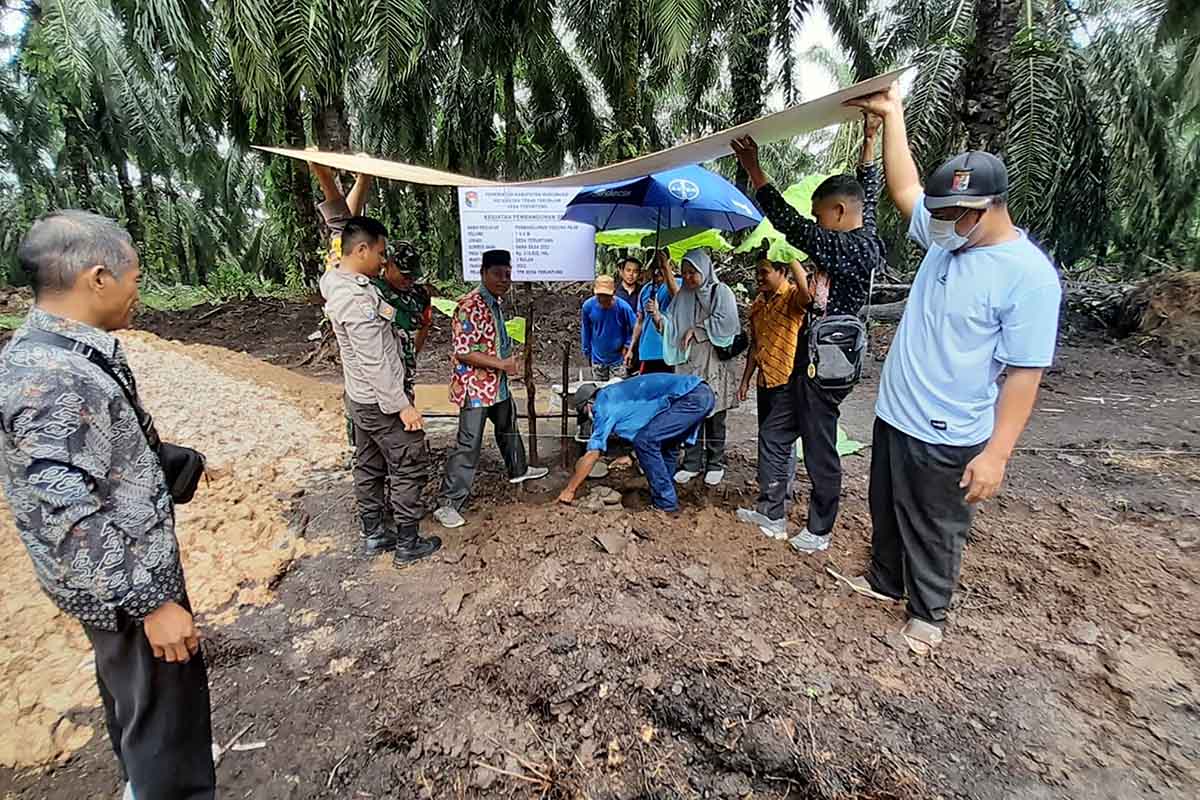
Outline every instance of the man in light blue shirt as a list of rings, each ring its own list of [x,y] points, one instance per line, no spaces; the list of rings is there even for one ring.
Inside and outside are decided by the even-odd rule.
[[[681,444],[694,444],[701,425],[716,404],[713,392],[698,376],[659,373],[637,376],[599,388],[593,383],[582,384],[575,392],[574,403],[581,418],[590,416],[593,426],[586,453],[578,460],[572,477],[558,498],[561,503],[570,504],[602,453],[606,451],[610,436],[616,436],[632,443],[648,482],[653,505],[659,510],[671,512],[679,509],[673,478],[678,449]]]
[[[848,103],[884,118],[884,163],[888,190],[897,208],[910,220],[909,237],[926,249],[883,369],[873,434],[870,497],[873,530],[871,563],[866,575],[846,580],[858,592],[882,600],[908,599],[909,621],[902,632],[914,652],[925,653],[940,642],[950,600],[958,581],[962,555],[975,504],[993,496],[1003,481],[1006,465],[1032,411],[1044,368],[1053,362],[1061,293],[1060,278],[1049,260],[1012,221],[1007,208],[1008,177],[1004,163],[990,154],[974,151],[957,156],[934,171],[923,190],[908,144],[897,85],[887,91]]]

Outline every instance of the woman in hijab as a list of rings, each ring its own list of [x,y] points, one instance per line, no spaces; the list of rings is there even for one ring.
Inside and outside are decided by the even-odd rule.
[[[666,252],[660,252],[659,257],[667,274],[666,285],[673,296],[665,320],[663,336],[664,359],[676,368],[676,373],[696,375],[709,385],[716,399],[714,409],[704,423],[702,433],[695,445],[685,449],[681,467],[674,477],[677,483],[685,484],[703,472],[705,483],[710,486],[717,486],[723,480],[726,436],[726,411],[738,405],[739,380],[733,361],[720,359],[715,348],[730,346],[740,330],[736,299],[731,289],[716,278],[709,253],[702,249],[693,249],[685,254],[681,263],[682,285],[677,287]]]

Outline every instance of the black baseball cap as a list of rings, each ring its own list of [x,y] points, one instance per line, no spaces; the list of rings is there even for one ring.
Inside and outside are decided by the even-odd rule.
[[[924,204],[926,209],[931,211],[945,208],[958,207],[974,209],[986,208],[994,198],[1003,197],[1007,194],[1009,184],[1007,170],[1003,162],[994,155],[981,151],[970,151],[951,158],[935,170],[926,182]]]
[[[580,384],[573,394],[573,403],[576,411],[581,411],[585,404],[593,398],[599,388],[595,383],[589,382]]]

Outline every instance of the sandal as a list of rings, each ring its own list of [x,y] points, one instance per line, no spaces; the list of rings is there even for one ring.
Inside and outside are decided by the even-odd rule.
[[[858,576],[850,578],[839,573],[831,567],[827,566],[825,571],[834,578],[850,587],[857,594],[876,600],[886,602],[896,602],[901,599],[878,592],[869,583],[865,576]]]
[[[941,644],[943,637],[942,629],[921,619],[910,618],[901,633],[909,647],[910,651],[919,656],[927,656],[936,647]]]

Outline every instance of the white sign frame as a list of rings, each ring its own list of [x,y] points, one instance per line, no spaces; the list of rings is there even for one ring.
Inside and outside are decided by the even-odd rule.
[[[596,255],[595,228],[587,224],[561,220],[567,205],[579,190],[573,187],[484,185],[458,188],[459,216],[463,278],[469,282],[478,281],[482,252],[492,249],[504,249],[512,253],[513,281],[586,282],[594,281]]]

